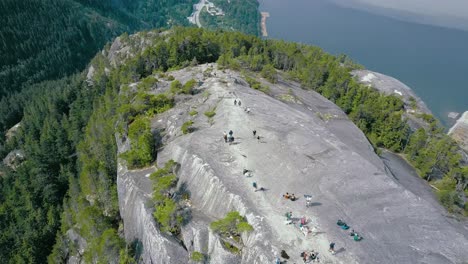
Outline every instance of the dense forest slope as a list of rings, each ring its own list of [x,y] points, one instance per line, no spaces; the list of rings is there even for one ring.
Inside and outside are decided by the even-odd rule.
[[[108,0],[99,1],[93,0],[48,0],[44,1],[28,0],[21,1],[7,0],[0,2],[0,97],[20,89],[21,85],[26,82],[30,84],[43,80],[59,78],[82,69],[105,43],[123,32],[132,32],[138,29],[145,29],[175,25],[187,25],[186,17],[190,15],[194,1],[176,0],[161,1],[155,0],[116,1]]]
[[[403,154],[417,168],[420,175],[438,188],[437,195],[450,212],[465,213],[468,171],[461,158],[458,147],[434,121],[426,128],[412,131],[402,117],[406,105],[398,97],[381,94],[374,89],[359,84],[349,73],[357,67],[345,57],[334,57],[315,47],[279,41],[267,41],[233,32],[211,32],[198,29],[177,28],[163,33],[157,31],[143,32],[131,36],[123,35],[94,58],[89,69],[81,74],[57,81],[38,84],[33,97],[19,95],[6,99],[7,105],[15,106],[14,102],[24,106],[24,110],[17,111],[21,124],[15,136],[6,141],[2,139],[0,153],[2,158],[13,150],[24,150],[25,160],[16,168],[2,167],[0,173],[0,263],[30,262],[43,264],[49,254],[48,261],[54,263],[80,258],[88,262],[112,263],[118,261],[130,263],[139,258],[140,246],[138,242],[127,244],[122,235],[122,222],[117,189],[118,158],[116,136],[129,139],[131,149],[120,156],[130,168],[147,168],[153,164],[159,151],[158,132],[153,136],[149,120],[183,102],[180,96],[196,93],[197,81],[177,82],[169,71],[217,61],[219,69],[226,68],[245,72],[244,80],[254,89],[270,94],[270,85],[256,81],[260,76],[272,83],[279,82],[284,78],[298,82],[303,89],[316,91],[340,107],[367,137],[375,149],[384,148]],[[176,182],[170,168],[164,169],[151,177],[156,184],[153,203],[157,226],[177,241],[183,224],[180,205],[166,194]],[[159,82],[169,84],[169,91],[159,95],[151,91]],[[283,100],[300,101],[300,97],[293,93],[283,95]],[[325,122],[333,119],[334,115],[322,113],[316,115]],[[211,118],[219,113],[211,107],[204,115]],[[2,127],[9,128],[15,124],[10,122],[0,118]],[[180,131],[190,132],[191,123],[186,123]],[[6,116],[9,109],[1,108],[0,117]],[[249,230],[248,226],[243,223],[241,230]],[[189,114],[197,115],[193,108]]]

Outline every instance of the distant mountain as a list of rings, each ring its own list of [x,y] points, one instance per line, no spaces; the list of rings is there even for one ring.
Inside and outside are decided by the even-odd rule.
[[[22,85],[26,83],[33,83],[49,79],[55,79],[82,70],[99,49],[108,41],[121,33],[150,28],[163,27],[174,25],[186,25],[188,22],[186,18],[191,12],[194,0],[169,0],[165,1],[151,0],[48,0],[41,1],[33,0],[5,0],[0,2],[0,98],[10,93],[20,90]]]

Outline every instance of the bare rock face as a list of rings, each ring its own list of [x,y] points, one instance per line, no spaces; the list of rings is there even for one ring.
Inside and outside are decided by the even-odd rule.
[[[449,130],[448,135],[450,135],[453,139],[459,143],[459,146],[467,152],[468,152],[468,111],[467,111],[463,113],[463,114],[457,121],[455,125]]]
[[[141,263],[190,263],[190,255],[194,250],[205,254],[212,263],[273,263],[283,249],[290,257],[289,263],[301,263],[300,253],[305,250],[316,250],[324,263],[462,263],[468,260],[468,233],[466,227],[448,220],[439,206],[435,206],[433,201],[402,185],[375,153],[364,135],[337,106],[314,92],[302,90],[297,84],[283,81],[273,84],[259,80],[270,87],[270,95],[251,89],[237,72],[216,70],[217,65],[202,65],[169,73],[183,83],[193,77],[201,83],[198,94],[178,96],[176,107],[154,118],[151,123],[154,130],[161,131],[163,148],[158,152],[157,163],[160,167],[170,158],[181,164],[178,172],[179,186],[184,185],[190,193],[192,220],[182,228],[181,236],[177,239],[160,232],[152,216],[153,208],[151,203],[152,183],[148,175],[156,169],[129,170],[120,161],[117,181],[120,211],[124,224],[126,242],[140,241],[142,245]],[[240,254],[233,254],[224,248],[219,237],[210,230],[209,223],[224,217],[229,211],[238,211],[247,218],[255,231],[243,234]],[[307,217],[307,225],[313,232],[305,236],[296,225],[285,225],[285,212],[293,212],[293,219]],[[335,223],[340,218],[365,238],[357,243]],[[185,135],[179,130],[183,123],[190,120],[194,122],[194,132]],[[232,144],[224,142],[223,131],[232,130],[235,139]],[[286,200],[281,196],[287,192],[300,198],[296,201]],[[159,82],[156,93],[168,89],[169,83]],[[329,254],[328,247],[330,242],[335,242],[336,255]],[[312,206],[306,208],[305,194],[313,196]],[[217,115],[209,119],[203,113],[214,108]],[[128,143],[119,142],[119,153],[128,149]],[[255,192],[253,181],[265,190]],[[243,176],[243,169],[251,170],[251,175]],[[187,113],[195,109],[199,115],[191,116]],[[242,106],[234,105],[234,99],[241,101]],[[253,136],[252,130],[257,130],[258,138]],[[206,74],[208,69],[213,69],[210,74]]]
[[[16,124],[7,131],[5,135],[7,141],[14,137],[16,134],[18,130],[21,126],[21,122],[20,122]]]
[[[21,150],[14,150],[10,152],[3,160],[4,165],[8,167],[13,170],[16,170],[21,163],[25,160],[25,155],[23,151]]]
[[[74,229],[71,229],[67,231],[66,235],[66,239],[68,239],[70,243],[74,244],[77,248],[77,255],[73,256],[70,257],[67,261],[68,264],[79,264],[84,263],[82,256],[86,247],[87,247],[87,243],[84,238],[79,235]]]

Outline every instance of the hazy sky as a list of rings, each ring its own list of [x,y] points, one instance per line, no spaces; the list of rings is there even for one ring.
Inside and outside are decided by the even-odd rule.
[[[425,24],[430,24],[467,30],[468,30],[468,0],[329,0],[344,6],[366,10],[371,12],[375,12],[406,20],[417,22]],[[412,16],[407,13],[402,16],[398,14],[399,10],[416,14],[416,16]]]
[[[468,0],[350,0],[354,1],[372,5],[377,6],[396,9],[413,12],[415,13],[434,16],[455,16],[459,18],[463,18],[468,19]]]

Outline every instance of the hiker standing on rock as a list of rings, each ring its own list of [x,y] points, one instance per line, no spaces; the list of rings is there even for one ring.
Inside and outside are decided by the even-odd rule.
[[[257,190],[257,183],[255,182],[253,182],[252,185],[255,190],[256,192]]]
[[[255,139],[256,133],[258,131],[255,130],[253,130],[253,135]]]
[[[257,139],[260,144],[260,136],[257,136]]]
[[[227,142],[227,135],[225,131],[223,133],[223,137],[225,141],[226,144]]]
[[[331,244],[330,242],[329,252],[333,253],[331,254],[334,255],[335,253],[335,249],[334,251],[335,244],[333,241]]]
[[[237,100],[235,98],[234,102],[234,105],[237,105]]]
[[[241,106],[241,101],[239,99],[238,103],[238,106]]]

